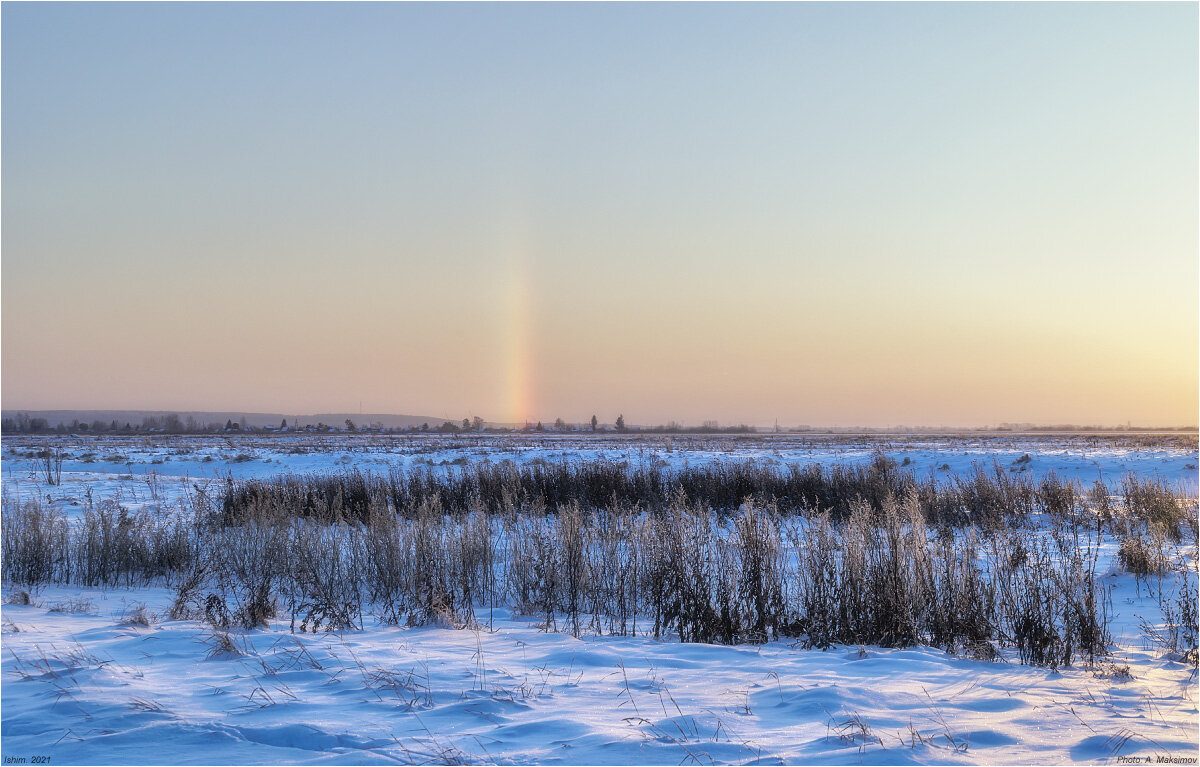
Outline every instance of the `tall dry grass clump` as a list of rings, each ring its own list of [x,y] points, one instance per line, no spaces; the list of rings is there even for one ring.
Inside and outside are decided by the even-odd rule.
[[[34,586],[43,583],[70,582],[72,578],[71,535],[65,516],[57,510],[44,506],[37,499],[18,504],[5,498],[2,527],[3,537],[1,543],[4,581]]]

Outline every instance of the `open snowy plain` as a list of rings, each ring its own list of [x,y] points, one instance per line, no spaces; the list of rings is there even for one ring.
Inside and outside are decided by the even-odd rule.
[[[1196,661],[1163,637],[1181,633],[1179,604],[1194,603],[1197,590],[1195,521],[1177,541],[1158,541],[1167,564],[1160,574],[1136,576],[1122,566],[1117,536],[1100,531],[1089,567],[1100,597],[1108,654],[1064,664],[1029,664],[1003,641],[950,649],[903,642],[815,646],[799,631],[730,644],[683,642],[670,630],[654,638],[648,614],[632,633],[590,630],[611,624],[584,614],[582,631],[569,631],[567,618],[519,609],[515,598],[476,600],[473,621],[389,621],[365,607],[356,624],[333,631],[300,631],[287,602],[249,629],[229,628],[176,609],[181,577],[111,579],[103,584],[4,582],[1,751],[5,764],[452,763],[678,764],[743,763],[894,764],[1032,764],[1145,762],[1196,763],[1198,714]],[[978,470],[1037,482],[1052,475],[1087,492],[1098,479],[1116,496],[1127,477],[1157,481],[1182,498],[1195,498],[1198,459],[1195,436],[670,436],[568,435],[325,435],[200,437],[18,438],[4,440],[3,481],[5,518],[33,502],[79,527],[101,499],[114,500],[131,514],[167,518],[195,505],[197,495],[220,502],[230,480],[268,480],[282,475],[424,469],[447,476],[484,463],[518,467],[596,461],[671,471],[734,462],[782,471],[797,465],[864,467],[883,458],[898,471],[948,486]],[[63,453],[59,481],[48,485],[43,450]],[[1053,525],[1041,512],[1020,523],[1036,537]]]

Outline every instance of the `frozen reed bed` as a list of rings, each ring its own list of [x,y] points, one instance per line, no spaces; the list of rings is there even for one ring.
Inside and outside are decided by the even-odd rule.
[[[362,629],[367,622],[471,626],[488,623],[491,609],[502,607],[569,634],[649,635],[693,642],[736,644],[792,638],[808,648],[853,643],[897,647],[929,645],[988,659],[1008,651],[1023,663],[1055,667],[1102,659],[1111,649],[1107,595],[1098,580],[1102,550],[1118,545],[1120,564],[1141,578],[1185,571],[1177,542],[1196,540],[1196,503],[1155,480],[1124,479],[1118,487],[1083,487],[1051,477],[1032,480],[997,468],[947,480],[922,479],[881,457],[866,467],[773,467],[737,462],[671,471],[605,462],[478,465],[447,473],[423,471],[292,476],[229,483],[219,496],[194,492],[175,514],[131,513],[111,501],[89,503],[76,524],[40,502],[4,502],[3,576],[7,585],[68,584],[87,586],[166,584],[175,590],[173,617],[204,620],[223,632],[284,618],[297,633]],[[1195,579],[1187,574],[1158,591],[1164,615],[1173,616],[1157,637],[1170,651],[1196,661]]]

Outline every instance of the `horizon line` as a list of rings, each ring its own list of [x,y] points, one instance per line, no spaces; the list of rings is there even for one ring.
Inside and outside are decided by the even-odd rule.
[[[711,424],[716,428],[744,427],[767,430],[778,429],[790,431],[907,430],[917,431],[940,430],[969,431],[1013,431],[1025,428],[1040,429],[1123,431],[1200,431],[1200,424],[1168,425],[1136,425],[1129,421],[1123,423],[1086,423],[1043,421],[1002,421],[991,423],[964,425],[938,424],[875,424],[863,423],[844,425],[797,423],[793,424],[758,424],[734,420],[704,419],[695,424],[669,419],[661,423],[644,422],[630,423],[626,430],[638,429],[681,428],[689,429],[702,428]],[[103,413],[135,413],[147,415],[204,415],[279,416],[287,418],[317,418],[323,416],[359,416],[365,418],[387,417],[396,418],[425,419],[459,424],[461,419],[417,413],[330,411],[308,413],[235,409],[211,410],[118,408],[5,408],[0,410],[4,417],[19,414],[51,414],[80,412]],[[483,419],[487,426],[501,428],[520,428],[546,422],[542,420],[508,421]],[[567,426],[587,426],[589,421],[573,421],[562,419]],[[613,427],[613,422],[601,421],[599,425],[604,428]]]

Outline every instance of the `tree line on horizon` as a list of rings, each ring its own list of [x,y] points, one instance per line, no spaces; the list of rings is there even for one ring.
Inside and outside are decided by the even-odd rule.
[[[202,423],[193,416],[183,417],[174,413],[163,416],[144,416],[139,423],[126,420],[61,421],[52,425],[47,418],[18,413],[0,420],[0,434],[108,434],[123,435],[156,433],[179,434],[275,433],[287,432],[406,433],[510,433],[514,428],[491,425],[479,416],[465,417],[459,422],[448,420],[436,425],[426,422],[419,426],[399,427],[385,427],[378,423],[359,425],[347,417],[342,425],[288,423],[285,417],[278,427],[259,427],[248,425],[245,416],[238,420],[214,421]],[[700,426],[684,426],[674,421],[658,426],[628,426],[621,413],[612,424],[600,422],[595,414],[584,424],[569,423],[558,417],[550,427],[541,422],[527,422],[516,430],[524,432],[572,432],[579,431],[624,433],[634,431],[641,433],[755,433],[756,428],[745,424],[721,427],[717,421],[707,420]]]

